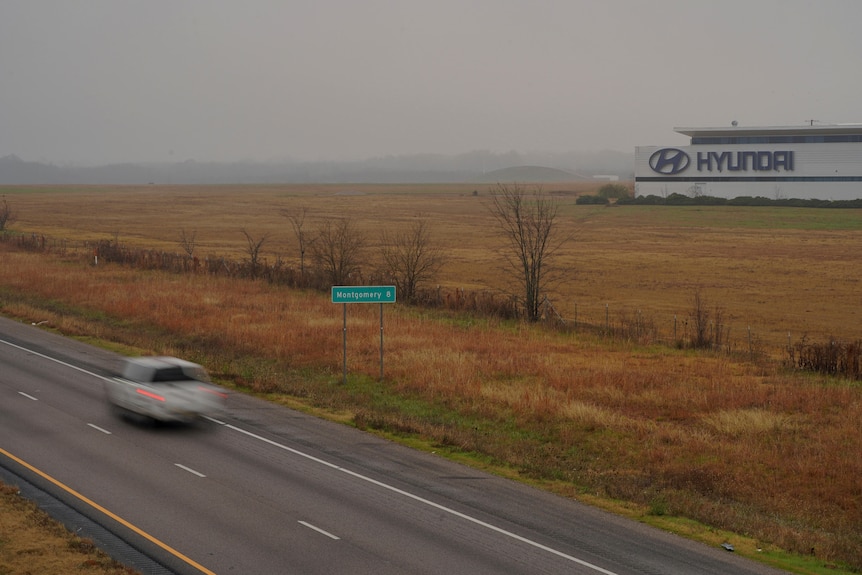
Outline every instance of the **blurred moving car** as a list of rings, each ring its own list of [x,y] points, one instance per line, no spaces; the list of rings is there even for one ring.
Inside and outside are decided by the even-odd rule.
[[[133,413],[156,421],[173,422],[191,422],[205,416],[218,416],[224,411],[227,397],[225,390],[211,383],[206,371],[201,365],[177,358],[165,356],[126,358],[121,375],[105,379],[105,389],[108,401],[120,414]]]

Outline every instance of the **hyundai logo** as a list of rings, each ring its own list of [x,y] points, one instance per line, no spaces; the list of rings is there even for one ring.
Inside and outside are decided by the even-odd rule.
[[[654,152],[650,157],[649,164],[653,171],[660,174],[671,175],[677,174],[685,170],[690,165],[690,158],[684,151],[674,148],[664,148]]]

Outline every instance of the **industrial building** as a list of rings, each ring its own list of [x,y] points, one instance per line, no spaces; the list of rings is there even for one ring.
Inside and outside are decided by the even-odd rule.
[[[742,127],[735,122],[730,127],[674,128],[676,132],[690,137],[690,145],[677,147],[638,146],[635,153],[635,196],[654,195],[664,197],[676,193],[692,196],[712,196],[726,198],[745,196],[779,199],[862,200],[862,124],[821,124],[813,122],[798,126]]]

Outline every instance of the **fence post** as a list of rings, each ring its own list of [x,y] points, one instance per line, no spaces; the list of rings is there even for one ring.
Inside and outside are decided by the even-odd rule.
[[[610,336],[609,321],[609,305],[610,304],[606,303],[606,334]]]

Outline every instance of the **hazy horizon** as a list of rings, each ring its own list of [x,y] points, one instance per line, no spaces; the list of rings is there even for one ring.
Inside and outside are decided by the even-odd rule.
[[[423,2],[410,0],[248,0],[129,1],[101,0],[13,0],[0,4],[0,155],[60,165],[101,165],[126,162],[346,161],[417,154],[457,155],[477,151],[524,154],[611,151],[632,153],[637,145],[681,145],[688,142],[673,127],[741,125],[789,125],[861,122],[862,81],[855,67],[862,51],[862,3],[855,0],[726,0],[722,3],[697,0],[483,0]]]

